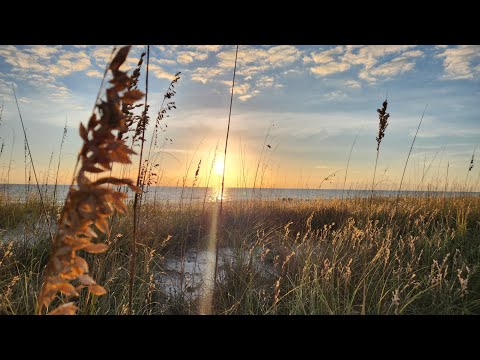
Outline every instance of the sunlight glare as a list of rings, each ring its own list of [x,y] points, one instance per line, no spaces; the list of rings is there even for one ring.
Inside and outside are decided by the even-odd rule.
[[[223,176],[224,167],[224,163],[223,159],[218,159],[215,161],[214,168],[214,173],[219,176]]]

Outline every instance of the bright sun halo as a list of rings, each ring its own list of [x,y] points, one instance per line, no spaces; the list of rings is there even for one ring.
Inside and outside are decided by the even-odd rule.
[[[224,161],[222,159],[218,159],[215,161],[214,168],[214,172],[216,175],[221,176],[223,175],[224,167]]]

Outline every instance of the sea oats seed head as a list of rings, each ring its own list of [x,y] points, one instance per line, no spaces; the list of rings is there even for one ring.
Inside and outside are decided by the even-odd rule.
[[[98,238],[96,230],[106,234],[109,232],[108,219],[115,209],[122,213],[126,213],[126,206],[123,201],[128,195],[103,185],[125,185],[138,192],[137,188],[130,179],[116,178],[110,176],[97,178],[94,182],[89,177],[93,174],[99,175],[111,169],[113,163],[131,164],[130,155],[136,154],[114,133],[127,131],[126,123],[127,115],[121,111],[123,103],[132,104],[143,97],[143,93],[135,89],[130,91],[131,78],[119,69],[128,56],[130,45],[119,50],[109,66],[113,79],[109,82],[113,85],[106,90],[106,101],[101,100],[96,106],[99,116],[93,113],[87,125],[80,124],[80,136],[84,142],[78,157],[80,168],[76,174],[76,186],[71,187],[66,199],[64,209],[61,213],[49,260],[45,272],[45,280],[38,298],[37,313],[41,314],[44,307],[48,308],[59,292],[68,298],[79,295],[80,290],[87,286],[91,294],[99,296],[107,292],[88,275],[89,270],[88,262],[77,254],[78,249],[94,254],[105,252],[109,246],[103,243],[92,243],[93,238]],[[50,314],[74,314],[78,308],[72,303],[67,303],[50,312]],[[79,281],[75,287],[70,283],[75,280]]]
[[[377,138],[376,136],[377,144],[377,151],[379,151],[379,148],[382,140],[385,135],[385,131],[388,125],[388,120],[390,116],[390,114],[386,112],[387,110],[388,101],[386,99],[383,103],[383,104],[381,109],[377,109],[377,111],[379,115],[379,130]]]

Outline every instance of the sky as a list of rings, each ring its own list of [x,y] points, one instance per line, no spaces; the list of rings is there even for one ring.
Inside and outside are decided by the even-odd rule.
[[[468,171],[469,165],[480,139],[480,46],[435,45],[273,45],[240,45],[239,50],[227,156],[225,164],[226,186],[259,186],[295,188],[342,188],[349,154],[352,150],[345,187],[366,188],[371,183],[375,165],[378,127],[377,110],[388,95],[389,124],[381,144],[376,177],[376,189],[398,187],[408,153],[421,116],[428,104],[407,168],[403,187],[408,188],[448,181],[474,185],[480,177],[480,164]],[[76,157],[81,145],[78,129],[80,122],[88,122],[113,46],[1,45],[0,50],[0,104],[4,103],[0,131],[2,149],[0,182],[25,183],[23,134],[12,90],[14,85],[25,126],[34,163],[41,181],[54,182],[63,128],[67,121],[68,132],[61,155],[60,183],[70,182]],[[181,72],[174,99],[177,107],[163,122],[156,158],[162,175],[158,185],[192,185],[199,160],[203,160],[196,186],[205,184],[214,156],[217,162],[223,159],[236,45],[194,45],[168,46],[150,45],[149,99],[152,122],[160,108],[164,93],[176,72]],[[146,45],[133,46],[124,68],[132,71]],[[145,65],[140,83],[141,90],[145,85]],[[221,166],[215,163],[213,174],[221,173]]]

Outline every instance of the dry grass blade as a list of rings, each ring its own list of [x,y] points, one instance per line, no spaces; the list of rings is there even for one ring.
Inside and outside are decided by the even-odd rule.
[[[67,121],[66,119],[65,124],[63,130],[62,140],[61,141],[58,159],[56,175],[54,187],[53,196],[53,207],[55,204],[57,187],[58,183],[58,178],[60,170],[61,158],[63,146],[67,135]]]
[[[28,151],[30,157],[31,165],[33,170],[38,191],[42,207],[45,217],[50,236],[53,241],[53,232],[52,234],[50,219],[46,209],[44,201],[42,195],[38,179],[34,164],[32,155],[30,149],[26,131],[17,98],[14,86],[12,85],[12,89],[15,99],[19,116],[21,123],[25,141]],[[9,169],[7,175],[7,179],[9,178],[10,168],[12,162],[11,158],[12,156],[11,154],[9,165]],[[13,133],[14,137],[15,140],[15,133]],[[13,145],[12,147],[12,154],[13,152]]]
[[[397,212],[398,204],[400,193],[404,178],[409,159],[414,145],[416,139],[421,125],[428,105],[428,103],[425,108],[421,118],[411,145],[406,161],[403,171],[397,195],[395,210],[395,214]]]
[[[152,171],[153,166],[151,165],[152,159],[152,150],[157,146],[158,134],[159,128],[162,132],[166,132],[166,123],[164,128],[161,127],[161,123],[166,115],[168,118],[167,112],[176,109],[176,105],[174,101],[168,101],[165,105],[166,99],[170,100],[174,97],[176,93],[175,86],[180,79],[181,72],[177,72],[174,76],[174,79],[170,83],[168,88],[165,94],[161,105],[156,118],[154,130],[151,137],[148,153],[141,183],[142,195],[143,193],[145,183],[148,187],[151,183],[151,179]],[[147,179],[144,178],[148,175]]]
[[[231,94],[229,112],[228,123],[225,143],[224,158],[223,160],[224,162],[223,170],[221,187],[220,208],[220,216],[222,213],[223,206],[224,184],[225,177],[226,159],[228,144],[230,127],[232,107],[233,103],[233,98],[235,85],[236,69],[237,68],[238,50],[239,46],[237,44],[236,49],[234,67]],[[217,239],[216,245],[216,249],[214,271],[214,290],[216,285],[217,279],[218,265],[219,247],[219,243]]]
[[[140,214],[139,200],[140,196],[138,190],[135,194],[133,206],[133,232],[132,243],[130,253],[130,264],[129,269],[130,273],[129,278],[129,300],[128,311],[131,316],[132,312],[133,293],[136,253],[136,244],[138,233],[138,229]],[[141,120],[137,123],[136,135],[140,136],[141,144],[136,186],[141,188],[142,162],[145,138],[145,131],[148,124],[149,117],[148,116],[148,90],[150,49],[148,44],[147,47],[146,83],[145,98],[144,108]]]
[[[130,155],[134,153],[126,145],[123,140],[118,138],[114,132],[126,130],[126,116],[121,110],[122,98],[130,99],[139,97],[138,89],[132,94],[128,89],[131,80],[127,74],[119,69],[127,57],[130,45],[120,49],[112,61],[109,67],[113,77],[109,82],[113,85],[106,90],[106,101],[101,101],[97,106],[99,117],[93,113],[86,127],[80,124],[80,135],[83,140],[83,145],[79,155],[80,168],[76,174],[76,186],[70,188],[59,222],[48,263],[45,272],[45,280],[38,298],[37,314],[42,314],[44,307],[48,308],[57,295],[59,291],[68,297],[77,296],[80,289],[87,285],[93,295],[102,295],[106,293],[105,289],[99,285],[87,274],[88,266],[85,260],[77,255],[76,251],[81,250],[92,253],[98,253],[106,251],[108,247],[106,244],[92,242],[92,238],[97,237],[96,231],[93,227],[94,223],[98,230],[104,233],[108,230],[107,219],[116,209],[124,212],[125,206],[122,201],[125,195],[105,186],[105,184],[126,185],[135,190],[131,180],[108,177],[103,177],[93,182],[89,178],[88,173],[100,174],[110,169],[113,163],[130,163]],[[50,314],[74,313],[77,307],[70,303],[53,310]],[[81,283],[76,290],[70,282],[77,280]]]
[[[358,131],[353,142],[351,147],[350,150],[347,162],[346,169],[344,177],[344,180],[342,188],[342,193],[341,197],[343,201],[346,182],[349,166],[352,153],[354,147],[359,136],[361,129],[362,131],[363,125]]]

